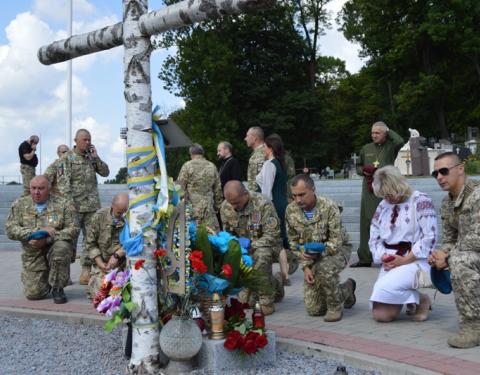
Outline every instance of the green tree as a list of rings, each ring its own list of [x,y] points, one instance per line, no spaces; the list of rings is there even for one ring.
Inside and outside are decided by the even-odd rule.
[[[127,168],[125,167],[121,167],[117,173],[115,179],[106,180],[104,183],[107,184],[126,184],[128,175],[127,172]]]

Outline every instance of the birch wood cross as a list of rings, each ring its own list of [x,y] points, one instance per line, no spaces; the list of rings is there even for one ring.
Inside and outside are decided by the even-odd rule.
[[[138,148],[152,145],[151,134],[147,130],[151,128],[152,112],[150,73],[150,54],[152,50],[149,36],[205,20],[215,19],[224,15],[241,13],[267,7],[273,4],[275,0],[188,0],[177,3],[158,11],[148,12],[148,0],[123,0],[123,22],[94,31],[54,42],[39,49],[38,56],[41,63],[48,65],[66,61],[81,56],[124,45],[124,95],[126,103],[127,148]],[[132,300],[138,306],[132,314],[133,336],[132,356],[128,368],[129,373],[144,373],[151,374],[158,373],[160,359],[156,273],[153,253],[155,248],[156,232],[152,229],[147,229],[144,233],[144,247],[140,257],[147,259],[143,268],[137,271],[132,269]],[[142,226],[153,218],[151,204],[145,204],[130,210],[129,225],[132,236],[140,232]],[[141,194],[148,194],[154,192],[154,184],[138,187],[128,187],[131,202]],[[153,173],[153,166],[138,170],[132,178]]]

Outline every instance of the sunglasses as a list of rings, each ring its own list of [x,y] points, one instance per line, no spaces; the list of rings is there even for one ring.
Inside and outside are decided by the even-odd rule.
[[[432,171],[431,175],[433,176],[431,177],[437,178],[440,173],[442,176],[446,176],[449,175],[450,169],[452,169],[462,164],[462,162],[451,167],[446,168],[448,167],[441,168],[437,170]]]

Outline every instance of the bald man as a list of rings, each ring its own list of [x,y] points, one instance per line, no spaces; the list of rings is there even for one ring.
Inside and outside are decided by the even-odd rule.
[[[85,129],[79,129],[76,133],[74,138],[75,144],[74,148],[66,153],[59,162],[57,173],[57,185],[60,196],[64,199],[76,210],[78,221],[84,237],[86,237],[86,228],[96,211],[101,207],[97,184],[97,173],[103,177],[109,176],[109,169],[107,164],[101,160],[94,145],[91,142],[91,136],[89,131]],[[79,281],[81,285],[87,285],[89,280],[92,263],[88,256],[84,242],[80,260],[82,268]]]
[[[125,224],[125,215],[128,209],[129,201],[128,193],[119,193],[114,196],[111,206],[100,209],[94,215],[87,228],[86,245],[89,257],[93,262],[91,274],[87,290],[87,296],[93,299],[100,288],[103,276],[115,268],[123,269],[125,265],[125,252],[120,243],[119,238],[121,232]]]
[[[69,207],[55,200],[50,199],[50,183],[46,176],[41,175],[33,178],[30,183],[30,189],[31,195],[17,199],[13,204],[5,225],[7,234],[10,239],[20,241],[22,245],[22,273],[21,278],[24,289],[24,293],[27,299],[36,300],[45,298],[52,289],[53,301],[58,304],[66,303],[67,299],[63,290],[68,282],[70,261],[73,241],[78,235],[78,228],[75,221],[75,215]]]
[[[270,315],[275,311],[274,302],[280,302],[284,295],[283,279],[279,272],[273,278],[272,273],[272,263],[278,258],[280,250],[282,247],[280,233],[280,222],[273,205],[269,200],[260,193],[248,192],[240,181],[230,181],[225,185],[224,192],[225,200],[222,204],[220,212],[223,225],[225,230],[237,236],[249,238],[251,242],[249,251],[253,258],[254,263],[253,268],[264,272],[269,276],[272,287],[275,291],[275,294],[269,295],[259,295],[259,300],[262,310],[265,315]],[[247,296],[245,302],[249,301]]]

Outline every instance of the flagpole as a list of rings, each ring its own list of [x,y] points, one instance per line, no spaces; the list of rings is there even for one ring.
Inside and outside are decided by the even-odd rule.
[[[71,149],[72,145],[72,60],[68,60],[67,65],[67,112],[66,135],[66,143]],[[69,37],[72,36],[73,12],[73,0],[68,0],[69,23],[68,25],[69,29]]]

